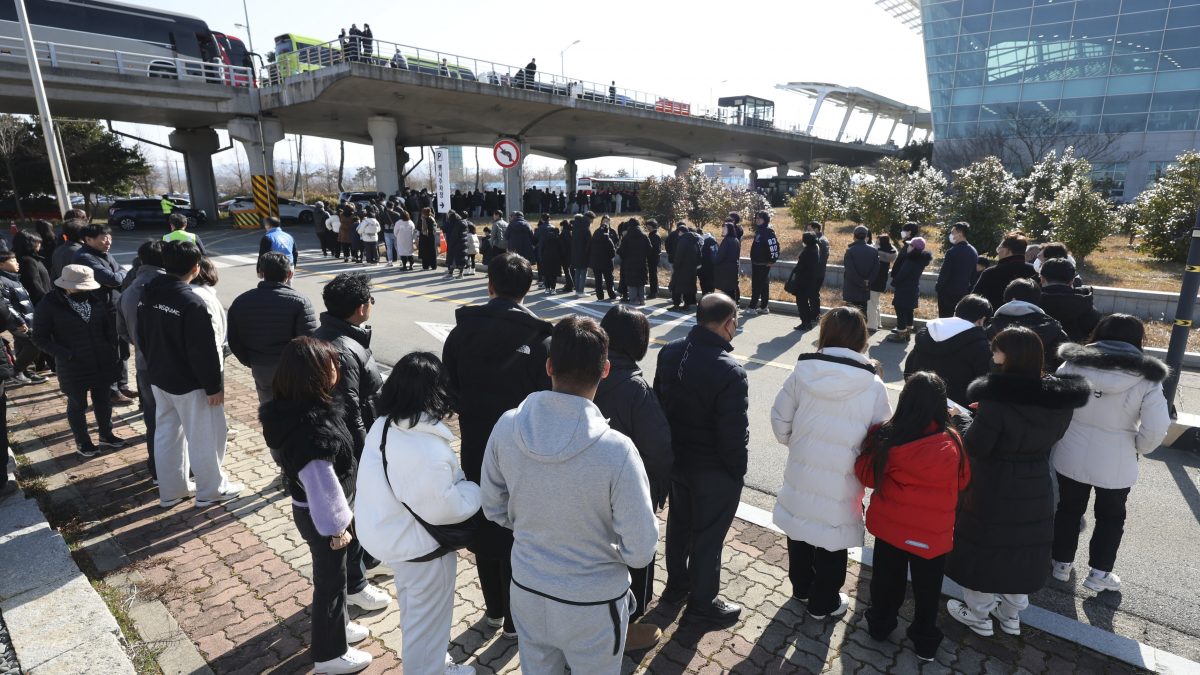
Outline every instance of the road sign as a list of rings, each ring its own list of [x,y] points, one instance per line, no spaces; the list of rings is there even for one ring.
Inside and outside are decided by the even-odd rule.
[[[449,150],[445,148],[436,148],[434,162],[435,195],[437,199],[437,213],[447,213],[451,209],[450,192]]]
[[[498,165],[505,169],[510,169],[518,165],[521,159],[520,149],[518,145],[515,141],[508,139],[501,139],[494,145],[493,156]]]

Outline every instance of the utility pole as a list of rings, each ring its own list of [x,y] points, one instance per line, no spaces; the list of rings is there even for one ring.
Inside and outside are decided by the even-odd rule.
[[[40,121],[47,150],[47,155],[53,179],[60,216],[64,216],[71,207],[69,192],[58,141],[46,95],[24,0],[15,0],[23,40]]]
[[[1191,236],[1188,256],[1179,297],[1166,360],[1170,374],[1164,385],[1164,392],[1172,418],[1177,418],[1175,399],[1188,338],[1192,329],[1195,304],[1200,285],[1200,211],[1198,211]]]

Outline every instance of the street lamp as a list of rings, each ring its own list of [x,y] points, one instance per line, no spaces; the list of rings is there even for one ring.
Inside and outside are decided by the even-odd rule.
[[[575,41],[563,48],[560,52],[560,64],[561,72],[565,78],[565,52],[569,50],[572,47],[580,43],[582,39],[576,39]]]

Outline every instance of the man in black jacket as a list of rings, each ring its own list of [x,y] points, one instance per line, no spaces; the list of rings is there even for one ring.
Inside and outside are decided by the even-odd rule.
[[[590,248],[592,233],[590,228],[591,220],[585,215],[581,214],[573,217],[572,222],[572,232],[570,242],[570,264],[572,271],[573,288],[576,296],[581,297],[586,294],[586,287],[587,271],[590,260]]]
[[[844,255],[843,262],[844,269],[843,280],[843,299],[846,304],[858,308],[866,317],[868,303],[870,299],[870,284],[874,277],[879,264],[878,250],[867,243],[868,229],[861,225],[854,228],[853,234],[854,240]]]
[[[73,263],[84,265],[92,269],[95,280],[102,286],[92,295],[107,308],[115,324],[121,289],[127,273],[109,252],[112,245],[112,230],[105,224],[92,224],[84,227],[79,231],[83,246],[75,253]],[[111,396],[113,405],[130,405],[138,394],[128,387],[128,360],[130,355],[129,344],[123,340],[118,344],[121,361],[117,379],[111,386]]]
[[[139,307],[145,287],[149,282],[164,274],[162,252],[166,242],[159,240],[149,240],[139,247],[137,256],[138,264],[132,282],[122,291],[117,319],[117,331],[119,338],[127,341],[135,347],[135,370],[140,406],[146,428],[146,441],[148,457],[148,467],[151,477],[157,480],[154,451],[154,439],[156,427],[156,405],[149,377],[149,367],[146,357],[146,350],[138,344],[138,317]]]
[[[1065,259],[1049,259],[1042,264],[1040,271],[1042,289],[1039,305],[1050,316],[1059,321],[1071,342],[1085,343],[1100,319],[1100,313],[1094,308],[1093,289],[1087,286],[1077,288],[1072,286],[1077,274],[1073,264]]]
[[[550,389],[551,383],[546,369],[552,325],[534,316],[522,303],[532,284],[533,272],[531,264],[520,255],[507,253],[496,256],[488,268],[488,291],[490,299],[485,305],[463,307],[456,311],[456,326],[447,337],[443,351],[443,358],[458,405],[461,440],[462,467],[468,480],[480,481],[485,448],[494,426],[504,413],[517,406],[531,393]],[[489,522],[480,538],[471,549],[475,556],[489,626],[502,629],[507,636],[516,636],[509,608],[508,593],[511,580],[510,554],[513,540],[511,532]]]
[[[1032,265],[1025,261],[1025,253],[1029,241],[1023,233],[1014,231],[1006,234],[996,250],[998,258],[996,264],[984,270],[979,277],[972,292],[985,298],[996,308],[1006,302],[1004,298],[1005,291],[1012,281],[1018,279],[1038,280],[1038,274]]]
[[[63,224],[62,232],[65,242],[59,242],[53,251],[49,270],[52,282],[60,277],[63,267],[74,263],[75,254],[82,246],[80,239],[80,231],[89,224],[85,219],[73,218],[68,217]]]
[[[1058,356],[1058,348],[1060,344],[1067,341],[1068,337],[1059,322],[1047,314],[1039,305],[1041,298],[1041,292],[1038,284],[1029,279],[1017,279],[1010,283],[1003,294],[1004,304],[997,308],[986,332],[989,341],[1006,328],[1017,326],[1028,328],[1036,333],[1043,343],[1045,371],[1053,374],[1061,362]]]
[[[958,302],[971,291],[971,282],[978,260],[978,253],[968,240],[970,225],[965,222],[957,222],[952,227],[948,237],[951,246],[944,256],[935,289],[937,295],[940,319],[954,316]]]
[[[819,256],[818,261],[818,265],[820,285],[824,285],[830,251],[830,242],[823,234],[823,225],[818,221],[812,221],[806,226],[806,231],[813,232],[816,236]]]
[[[227,333],[230,349],[240,362],[251,369],[260,405],[273,399],[272,382],[283,348],[295,337],[312,335],[317,328],[317,320],[313,307],[307,297],[291,288],[290,284],[293,274],[290,260],[280,252],[270,252],[263,255],[258,264],[258,274],[261,280],[256,288],[247,291],[237,297],[229,307],[227,315]]]
[[[914,347],[904,363],[905,379],[919,371],[935,372],[946,382],[948,399],[964,406],[969,405],[966,394],[967,386],[977,378],[989,373],[993,364],[990,342],[982,327],[993,312],[990,305],[982,296],[968,295],[960,300],[955,309],[955,317],[932,319],[917,334]]]
[[[376,419],[375,400],[384,380],[370,348],[372,330],[366,323],[370,318],[375,301],[371,293],[369,277],[361,273],[341,273],[326,285],[321,293],[327,310],[319,315],[320,327],[314,331],[313,337],[330,342],[338,350],[341,362],[341,371],[337,391],[345,410],[347,426],[353,439],[356,453],[361,454],[367,432]]]
[[[697,307],[697,324],[686,337],[672,342],[660,350],[654,385],[670,425],[675,458],[666,535],[666,563],[668,578],[662,600],[677,603],[688,597],[685,617],[731,626],[740,616],[741,607],[718,597],[723,543],[738,506],[748,462],[748,380],[744,368],[729,354],[738,323],[736,303],[721,291],[704,296]]]
[[[162,247],[165,274],[155,277],[145,285],[137,317],[138,344],[145,348],[148,374],[156,406],[155,463],[161,507],[170,509],[189,494],[188,477],[189,467],[195,479],[196,506],[206,506],[236,498],[245,486],[230,482],[222,471],[227,435],[221,358],[207,306],[189,285],[199,272],[202,257],[196,244],[171,240]]]
[[[652,250],[647,260],[647,266],[649,285],[649,299],[656,299],[658,295],[659,285],[658,273],[663,244],[659,231],[659,224],[653,219],[649,219],[645,223]]]

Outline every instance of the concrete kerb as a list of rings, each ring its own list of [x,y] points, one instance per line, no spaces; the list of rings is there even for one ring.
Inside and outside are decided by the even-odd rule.
[[[1200,673],[1200,664],[1135,640],[1075,620],[1032,605],[1021,614],[1022,623],[1053,636],[1069,641],[1101,654],[1153,672],[1177,674],[1188,673],[1193,674]],[[741,502],[736,513],[738,519],[783,535],[783,531],[772,523],[772,514],[763,509]],[[873,549],[868,547],[850,549],[850,558],[862,565],[870,567],[873,561]],[[947,596],[962,599],[961,587],[947,577],[943,583],[942,593]]]
[[[107,530],[98,527],[99,534],[79,542],[105,583],[130,600],[126,612],[144,642],[154,646],[157,654],[154,660],[165,675],[214,675],[192,641],[182,630],[162,601],[143,597],[139,590],[147,585],[143,576],[131,566],[128,558]],[[42,443],[40,437],[29,428],[22,415],[19,422],[11,428],[13,439],[31,450],[23,454],[35,463],[57,466],[57,461]],[[86,506],[86,502],[75,486],[66,480],[64,472],[56,471],[43,475],[56,503]],[[122,635],[103,601],[88,582],[87,587],[104,610],[118,637]],[[120,646],[131,674],[135,671],[124,648]],[[104,669],[98,672],[118,674],[126,671]],[[78,670],[37,672],[82,672]],[[22,656],[18,645],[18,660]],[[80,577],[85,576],[75,567]]]

